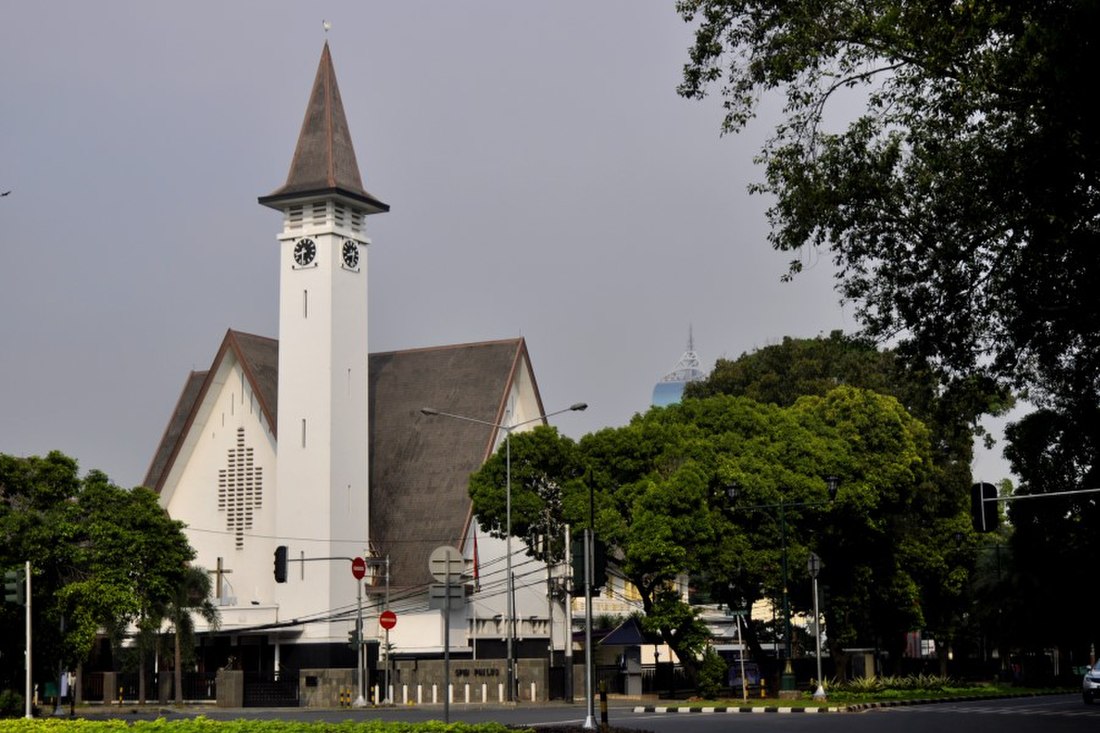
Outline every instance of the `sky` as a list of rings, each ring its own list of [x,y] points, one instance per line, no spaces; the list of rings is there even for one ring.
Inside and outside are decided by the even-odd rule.
[[[766,198],[746,192],[764,173],[753,161],[777,116],[765,98],[760,118],[740,135],[721,136],[721,100],[687,101],[675,93],[693,33],[669,0],[398,2],[290,2],[286,0],[169,3],[6,0],[0,6],[0,193],[0,296],[0,454],[42,455],[56,448],[127,487],[141,483],[189,371],[208,368],[228,328],[277,337],[279,214],[255,202],[284,183],[323,44],[330,48],[365,188],[393,208],[369,219],[370,347],[374,352],[524,336],[547,412],[585,401],[590,408],[551,420],[571,437],[622,424],[648,407],[654,382],[674,367],[692,334],[703,368],[783,339],[859,329],[851,306],[840,305],[828,257],[803,252],[804,272],[791,283],[780,282],[792,255],[774,252],[767,243]],[[979,454],[974,477],[993,481],[1009,475],[996,450]]]

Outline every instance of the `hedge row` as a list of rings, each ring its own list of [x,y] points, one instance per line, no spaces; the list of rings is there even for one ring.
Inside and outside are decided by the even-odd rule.
[[[162,718],[152,721],[37,719],[18,719],[0,720],[0,732],[5,733],[135,733],[516,733],[515,729],[496,723],[467,724],[463,723],[444,724],[441,720],[420,723],[371,721],[355,722],[349,721],[338,723],[279,721],[216,721],[201,716],[193,719],[168,721]]]

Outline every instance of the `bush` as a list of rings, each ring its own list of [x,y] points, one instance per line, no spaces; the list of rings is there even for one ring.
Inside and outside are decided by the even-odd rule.
[[[720,697],[727,680],[728,666],[725,661],[712,647],[708,647],[701,663],[698,680],[698,694],[705,699],[716,699]]]
[[[20,694],[10,689],[0,691],[0,718],[19,717],[24,714],[24,699]]]

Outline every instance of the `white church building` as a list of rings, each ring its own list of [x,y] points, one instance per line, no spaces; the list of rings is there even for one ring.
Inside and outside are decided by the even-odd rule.
[[[221,627],[200,630],[199,657],[207,668],[233,667],[259,679],[297,679],[302,670],[356,668],[357,660],[348,638],[355,626],[361,590],[370,667],[378,669],[378,647],[387,636],[377,623],[380,611],[393,610],[398,622],[388,633],[395,669],[408,683],[416,674],[416,660],[441,659],[446,635],[455,665],[490,667],[505,656],[507,633],[504,543],[478,531],[467,490],[468,477],[496,450],[506,431],[496,426],[543,423],[545,412],[523,338],[375,353],[368,349],[368,217],[389,211],[389,206],[364,189],[327,42],[322,53],[286,184],[258,201],[282,214],[277,243],[268,253],[279,260],[279,339],[227,330],[209,368],[189,374],[145,478],[171,516],[184,522],[199,565],[211,571]],[[553,649],[562,656],[570,636],[561,599],[547,587],[557,584],[556,572],[534,563],[514,539],[515,656],[547,669],[538,697],[543,698]],[[477,587],[471,581],[445,635],[442,612],[429,607],[429,555],[443,544],[458,548]],[[287,581],[275,582],[274,555],[277,547],[287,547]],[[483,425],[421,414],[424,406],[482,421]],[[366,558],[369,570],[361,588],[352,573],[350,558]]]

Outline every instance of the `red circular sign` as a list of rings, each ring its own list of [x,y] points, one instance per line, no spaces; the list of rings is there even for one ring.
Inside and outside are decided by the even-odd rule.
[[[394,628],[397,622],[397,616],[392,610],[386,610],[381,613],[379,617],[379,623],[382,628],[388,630]]]
[[[355,557],[352,561],[352,574],[357,580],[361,580],[365,576],[366,570],[366,561],[361,557]]]

